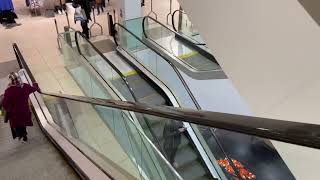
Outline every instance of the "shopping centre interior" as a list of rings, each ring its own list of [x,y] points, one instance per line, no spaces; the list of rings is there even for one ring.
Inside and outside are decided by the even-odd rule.
[[[187,0],[0,0],[0,96],[0,137],[0,180],[77,179],[148,179],[175,180],[182,179],[195,180],[206,179],[229,180],[271,180],[318,179],[317,166],[320,161],[320,126],[317,120],[320,116],[319,76],[320,14],[317,10],[320,4],[314,0],[277,1],[273,0],[264,1],[206,0],[201,1]],[[9,90],[14,84],[10,75],[14,71],[21,86],[40,86],[36,92],[30,92],[28,112],[30,108],[33,126],[27,126],[28,138],[15,138],[14,132],[20,134],[14,124],[13,113],[21,113],[13,110],[16,105],[9,97]]]

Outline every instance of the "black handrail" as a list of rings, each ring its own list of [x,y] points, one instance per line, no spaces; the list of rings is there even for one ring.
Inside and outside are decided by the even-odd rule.
[[[174,16],[177,12],[179,12],[183,14],[187,14],[185,12],[179,9],[177,11],[176,9],[173,13],[171,17],[172,21],[172,26],[174,30],[175,31],[179,33],[180,31],[175,27],[175,23]],[[196,45],[200,45],[204,46],[207,44],[203,43],[200,43]]]
[[[117,41],[116,34],[117,36],[116,26],[118,26],[125,30],[126,31],[134,37],[140,42],[150,49],[165,60],[173,69],[182,83],[185,88],[186,88],[187,92],[191,98],[193,102],[194,102],[197,109],[201,109],[201,108],[197,101],[184,79],[179,71],[173,64],[173,63],[166,58],[165,57],[162,53],[156,50],[148,45],[133,33],[121,24],[117,23],[115,23],[114,26],[114,28],[116,32],[113,37],[114,37],[114,40],[117,46],[119,46],[118,42]]]
[[[172,26],[174,30],[174,31],[179,32],[177,28],[175,26],[174,15],[178,12],[185,14],[187,14],[185,12],[179,9],[177,11],[176,9],[173,13],[172,18]]]
[[[42,93],[42,94],[65,99],[109,107],[124,110],[136,112],[180,121],[184,121],[200,125],[232,131],[261,137],[293,144],[320,149],[320,125],[271,119],[223,113],[179,108],[168,106],[159,106],[136,102],[112,100],[77,96],[51,93]]]

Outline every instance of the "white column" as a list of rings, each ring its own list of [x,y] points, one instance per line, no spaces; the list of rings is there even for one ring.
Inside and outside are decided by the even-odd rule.
[[[117,0],[117,5],[119,9],[117,13],[119,18],[120,22],[126,20],[137,18],[142,16],[141,0]]]

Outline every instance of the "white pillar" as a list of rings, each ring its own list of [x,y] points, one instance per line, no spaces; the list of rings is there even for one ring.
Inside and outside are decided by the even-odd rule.
[[[126,20],[137,18],[142,16],[141,0],[117,0],[119,11],[118,10],[118,15],[120,22]]]

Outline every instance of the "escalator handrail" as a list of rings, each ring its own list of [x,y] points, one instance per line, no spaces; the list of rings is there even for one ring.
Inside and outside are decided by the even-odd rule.
[[[182,40],[187,44],[198,51],[198,52],[212,61],[218,64],[219,64],[216,60],[214,56],[209,52],[207,51],[202,48],[198,47],[206,44],[201,43],[194,39],[184,35],[182,35],[179,33],[173,30],[164,24],[150,16],[145,16],[142,21],[142,25],[143,33],[146,38],[150,39],[157,44],[159,44],[153,40],[154,39],[148,37],[146,31],[144,24],[145,24],[147,18],[153,19],[152,20],[168,30],[172,32],[172,33],[176,35],[174,36]],[[177,57],[177,58],[181,59],[178,57]],[[161,44],[160,46],[162,47]],[[163,48],[165,49],[164,46]]]
[[[266,118],[254,117],[215,112],[193,110],[164,106],[157,106],[148,104],[131,102],[127,101],[110,100],[77,96],[48,93],[42,92],[42,94],[60,98],[63,98],[81,102],[104,106],[119,109],[137,112],[157,116],[174,120],[190,122],[191,123],[227,130],[274,140],[318,149],[320,149],[320,125],[305,123],[280,120]],[[25,69],[29,75],[31,80],[35,83],[35,80],[31,72],[23,58],[21,55],[17,58],[20,67]],[[15,51],[18,50],[16,44],[13,44]]]
[[[138,37],[133,33],[121,24],[117,23],[114,24],[114,28],[116,31],[116,27],[117,25],[125,30],[133,36],[137,40],[143,44],[154,52],[165,60],[173,69],[182,83],[184,87],[194,103],[197,109],[201,109],[201,108],[195,97],[188,86],[186,82],[179,71],[176,67],[170,60],[166,59],[164,55],[163,55],[158,51],[151,47],[147,44],[144,42]],[[114,37],[114,40],[117,46],[119,46],[118,41],[117,43],[116,32],[113,37]]]
[[[173,29],[174,29],[174,31],[178,32],[178,30],[175,26],[174,15],[178,12],[185,14],[187,14],[185,12],[179,9],[175,10],[172,14],[172,16],[171,20],[173,21],[171,21]]]
[[[227,130],[274,140],[313,148],[320,149],[320,125],[280,120],[266,118],[254,117],[215,112],[172,107],[170,106],[159,106],[136,102],[114,100],[79,96],[42,92],[42,94],[54,97],[72,100],[75,101],[113,108],[151,115],[172,120],[183,121],[200,125]]]
[[[175,24],[174,15],[178,12],[185,14],[186,14],[183,10],[177,9],[179,10],[175,10],[172,15],[171,18],[172,24],[172,28],[173,26],[174,31],[179,32],[177,28],[176,29]],[[196,44],[202,46],[206,46],[206,43],[200,43],[199,41],[199,44]],[[195,40],[192,38],[195,42],[197,40]]]

